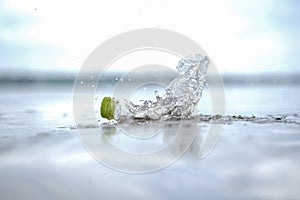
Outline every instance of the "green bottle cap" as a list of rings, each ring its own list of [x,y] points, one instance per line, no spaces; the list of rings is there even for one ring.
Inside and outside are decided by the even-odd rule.
[[[100,110],[101,114],[102,117],[107,119],[109,120],[114,119],[115,102],[114,101],[111,97],[104,97],[102,101]]]

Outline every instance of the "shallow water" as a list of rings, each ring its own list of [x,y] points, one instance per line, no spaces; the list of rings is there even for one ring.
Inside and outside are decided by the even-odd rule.
[[[211,153],[202,160],[198,160],[199,146],[211,123],[217,123],[212,120],[201,120],[198,125],[200,131],[193,144],[182,157],[169,167],[148,174],[130,174],[116,171],[95,160],[85,149],[80,142],[77,134],[78,130],[72,119],[72,85],[16,85],[0,85],[0,189],[1,199],[120,199],[186,199],[300,199],[300,193],[298,189],[300,177],[299,167],[300,145],[299,117],[300,113],[300,90],[298,86],[245,86],[241,87],[225,85],[226,101],[226,115],[237,118],[224,124],[222,134],[217,144]],[[118,131],[110,136],[111,142],[116,142],[131,151],[136,151],[144,147],[143,151],[149,151],[167,142],[168,136],[157,135],[150,141],[146,140],[141,144],[137,144],[127,139],[122,133]],[[204,91],[199,108],[203,118],[207,118],[211,111],[208,92]],[[249,117],[266,118],[271,120],[261,123],[240,119],[239,115]],[[98,127],[80,127],[84,129],[98,129]],[[276,118],[285,116],[285,120],[276,120]]]

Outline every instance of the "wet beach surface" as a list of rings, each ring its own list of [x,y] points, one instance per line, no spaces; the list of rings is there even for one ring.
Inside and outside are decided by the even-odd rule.
[[[300,179],[300,130],[299,120],[300,116],[300,89],[296,86],[266,87],[256,86],[231,86],[225,87],[226,99],[226,116],[209,116],[210,107],[201,105],[209,105],[209,97],[206,91],[200,102],[200,106],[202,114],[198,126],[201,131],[192,145],[182,157],[169,167],[151,173],[143,174],[131,174],[119,172],[108,167],[95,160],[83,147],[78,136],[78,130],[73,121],[72,112],[72,84],[32,85],[4,85],[0,85],[0,189],[1,199],[154,199],[300,199],[300,193],[298,189]],[[201,134],[207,132],[211,123],[219,123],[220,119],[231,119],[225,121],[221,137],[212,152],[202,160],[198,159],[199,144],[203,138]],[[122,136],[118,130],[111,139],[117,141]],[[153,139],[154,144],[160,144],[161,138]],[[85,127],[91,129],[98,129],[98,127]]]

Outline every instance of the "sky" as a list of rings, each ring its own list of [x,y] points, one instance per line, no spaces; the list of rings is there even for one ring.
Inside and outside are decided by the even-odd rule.
[[[207,53],[221,72],[230,73],[296,72],[300,72],[300,61],[299,57],[300,47],[300,1],[294,0],[277,1],[273,0],[246,0],[242,1],[232,0],[210,0],[205,1],[195,0],[176,1],[172,0],[128,0],[124,1],[118,0],[104,1],[88,0],[82,1],[60,0],[0,0],[0,71],[7,70],[49,70],[78,71],[89,54],[104,41],[120,33],[140,28],[162,28],[172,30],[185,35],[198,43]]]

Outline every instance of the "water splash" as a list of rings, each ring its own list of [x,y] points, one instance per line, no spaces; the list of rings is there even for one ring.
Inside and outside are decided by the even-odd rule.
[[[207,71],[210,62],[208,58],[197,53],[194,57],[184,58],[180,60],[176,68],[179,74],[167,87],[163,96],[159,96],[157,91],[153,92],[156,97],[156,101],[142,100],[142,104],[138,105],[133,103],[128,100],[124,100],[125,107],[129,110],[129,116],[139,119],[156,120],[166,120],[174,118],[189,118],[194,110],[202,95],[202,91],[205,84]],[[121,101],[116,100],[116,113],[121,113],[122,105]]]

